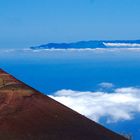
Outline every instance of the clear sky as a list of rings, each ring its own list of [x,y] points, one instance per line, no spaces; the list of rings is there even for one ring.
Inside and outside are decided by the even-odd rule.
[[[51,42],[68,42],[82,40],[112,39],[140,39],[140,0],[0,0],[0,47],[28,47],[40,44]]]

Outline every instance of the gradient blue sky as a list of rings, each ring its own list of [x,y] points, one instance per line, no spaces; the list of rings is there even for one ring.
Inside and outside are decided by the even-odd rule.
[[[0,0],[0,47],[28,47],[49,42],[68,42],[82,40],[110,39],[140,39],[140,7],[140,0]]]

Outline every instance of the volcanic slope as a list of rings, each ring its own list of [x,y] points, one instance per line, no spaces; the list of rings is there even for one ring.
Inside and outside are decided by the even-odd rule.
[[[16,79],[12,76],[0,69],[0,140],[125,140],[127,139],[117,134],[90,120],[74,111],[52,99],[42,94],[36,90]]]

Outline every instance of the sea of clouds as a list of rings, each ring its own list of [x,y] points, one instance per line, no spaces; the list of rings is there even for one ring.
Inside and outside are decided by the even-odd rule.
[[[130,87],[118,88],[114,88],[114,85],[111,83],[104,83],[106,82],[98,84],[103,88],[112,88],[112,92],[98,91],[93,92],[89,91],[76,91],[64,89],[56,92],[52,95],[50,95],[50,97],[67,106],[85,116],[97,122],[99,122],[102,117],[105,117],[107,123],[115,123],[119,121],[130,120],[134,119],[135,114],[139,112],[140,112],[140,88]]]
[[[123,51],[130,52],[140,52],[140,47],[138,48],[134,47],[130,48],[132,47],[128,48],[130,47],[126,48],[92,48],[78,49],[74,48],[66,49],[57,49],[53,48],[49,49],[40,49],[34,50],[26,48],[24,49],[0,49],[0,54],[7,53],[13,53],[11,54],[20,53],[43,53],[47,52],[45,53],[50,52],[74,52],[76,51],[81,52],[85,51],[83,52],[92,52],[90,51],[95,52],[125,52]]]

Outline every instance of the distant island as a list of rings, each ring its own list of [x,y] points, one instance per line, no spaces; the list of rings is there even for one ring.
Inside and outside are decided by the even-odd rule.
[[[70,43],[50,43],[37,46],[33,46],[29,48],[35,50],[40,49],[86,49],[90,48],[88,49],[103,48],[140,48],[140,40],[99,40],[95,41],[82,41]]]

